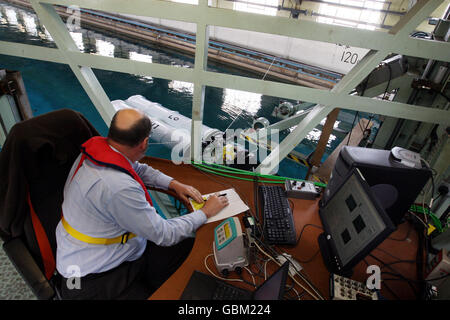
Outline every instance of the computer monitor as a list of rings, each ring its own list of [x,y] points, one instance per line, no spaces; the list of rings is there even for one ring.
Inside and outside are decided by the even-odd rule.
[[[419,194],[427,182],[431,177],[431,169],[423,165],[418,154],[418,162],[404,161],[409,160],[401,157],[406,153],[410,153],[408,150],[396,147],[391,150],[385,150],[348,146],[344,146],[340,152],[321,200],[321,205],[326,205],[336,191],[343,182],[345,178],[352,169],[358,168],[363,175],[378,201],[383,207],[395,225],[399,225],[403,220],[404,216]]]
[[[390,234],[396,229],[388,215],[373,193],[361,172],[358,168],[354,168],[347,176],[339,187],[325,205],[319,207],[319,214],[325,231],[319,237],[319,244],[324,262],[330,272],[333,273],[348,276],[354,266],[360,261]]]

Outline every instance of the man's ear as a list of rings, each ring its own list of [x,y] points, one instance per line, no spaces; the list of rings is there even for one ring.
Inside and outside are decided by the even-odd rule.
[[[147,137],[142,141],[141,146],[141,148],[145,150],[147,149],[149,140],[149,137]]]

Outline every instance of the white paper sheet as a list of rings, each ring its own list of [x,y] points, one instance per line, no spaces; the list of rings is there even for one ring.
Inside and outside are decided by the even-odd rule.
[[[218,192],[220,194],[225,194],[228,199],[229,205],[221,210],[219,213],[214,216],[209,218],[206,223],[222,220],[236,215],[249,209],[248,207],[242,200],[233,188],[225,190]],[[201,196],[207,199],[211,195],[218,193],[216,192],[206,194]],[[191,204],[195,210],[195,202],[191,198]]]

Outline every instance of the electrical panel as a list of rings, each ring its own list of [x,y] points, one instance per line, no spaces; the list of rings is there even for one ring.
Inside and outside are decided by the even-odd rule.
[[[366,285],[360,282],[341,276],[335,274],[331,274],[330,279],[330,298],[333,300],[379,300],[376,292],[367,288]]]

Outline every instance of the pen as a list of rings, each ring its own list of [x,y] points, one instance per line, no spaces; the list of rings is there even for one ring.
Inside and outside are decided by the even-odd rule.
[[[218,197],[222,197],[228,195],[225,193],[221,194],[219,194]],[[207,200],[207,198],[205,197],[203,197],[203,200]]]

